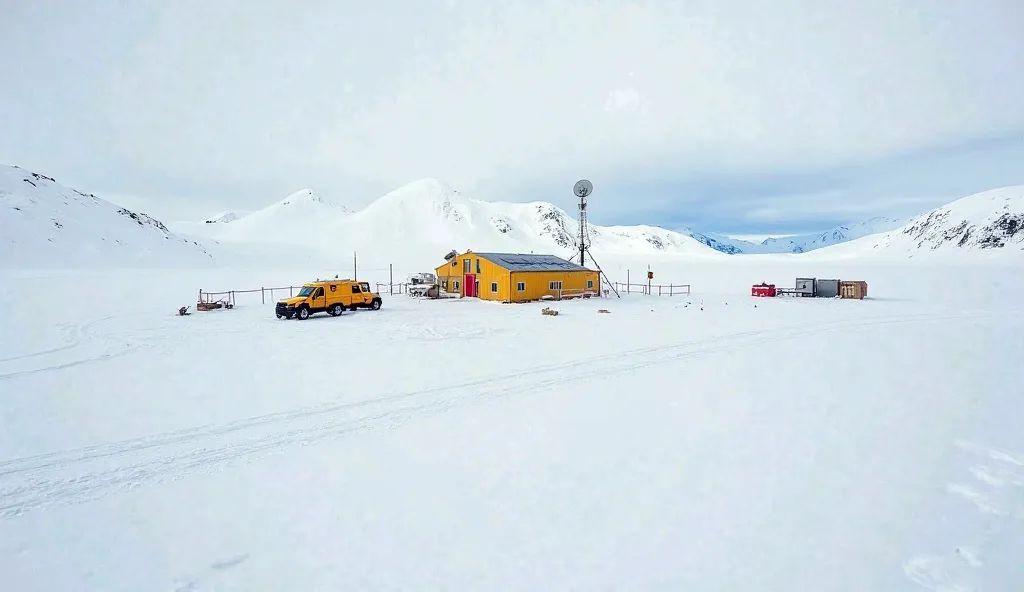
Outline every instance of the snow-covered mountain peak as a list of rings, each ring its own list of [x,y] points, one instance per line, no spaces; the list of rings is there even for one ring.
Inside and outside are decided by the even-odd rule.
[[[348,208],[325,199],[307,188],[293,193],[283,199],[264,208],[240,217],[224,227],[223,231],[218,234],[217,238],[255,243],[262,242],[277,243],[294,241],[294,236],[308,232],[326,232],[325,227],[352,213]]]
[[[293,208],[327,206],[345,211],[349,211],[345,207],[331,202],[314,193],[312,189],[307,188],[295,192],[269,207],[272,208],[284,208],[288,207]]]
[[[204,220],[204,223],[210,224],[223,223],[229,223],[239,219],[245,214],[233,211],[225,211],[219,213]]]
[[[456,190],[449,184],[436,178],[430,177],[413,181],[389,192],[379,199],[402,202],[429,200],[429,201],[446,200],[454,196],[459,196],[460,192]]]
[[[0,261],[13,266],[72,267],[86,265],[179,264],[183,262],[209,261],[211,256],[202,245],[174,234],[161,222],[150,216],[118,206],[94,195],[63,186],[53,178],[14,166],[0,166]]]
[[[468,200],[448,184],[435,178],[424,178],[409,183],[389,192],[377,199],[361,212],[368,217],[396,217],[409,215],[426,216],[421,221],[428,224],[431,216],[452,222],[471,220],[473,209]]]
[[[1024,186],[1012,186],[982,192],[965,197],[911,219],[906,225],[891,231],[872,235],[821,250],[820,256],[860,257],[869,254],[888,254],[913,256],[920,253],[934,252],[951,254],[975,251],[1024,253]]]
[[[916,242],[918,248],[939,249],[945,247],[953,247],[970,249],[988,249],[1014,246],[1024,250],[1024,186],[1011,186],[983,192],[965,197],[914,219],[900,231],[902,236]]]

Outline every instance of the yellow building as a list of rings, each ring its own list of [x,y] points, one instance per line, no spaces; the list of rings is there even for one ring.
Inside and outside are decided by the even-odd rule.
[[[600,282],[599,273],[553,255],[492,253],[477,253],[468,251],[455,257],[435,269],[438,282],[448,293],[458,293],[462,297],[473,297],[504,302],[522,302],[538,300],[548,295],[557,298],[590,295],[600,295]]]

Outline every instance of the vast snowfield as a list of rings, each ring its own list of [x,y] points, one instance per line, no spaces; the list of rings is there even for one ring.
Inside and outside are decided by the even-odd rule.
[[[638,278],[651,263],[658,283],[691,283],[691,296],[641,296],[555,303],[559,317],[541,316],[541,304],[507,305],[465,300],[425,301],[384,294],[384,309],[299,321],[278,321],[259,295],[239,296],[236,309],[175,317],[177,307],[195,302],[196,291],[296,284],[338,269],[0,270],[0,487],[0,584],[4,590],[62,591],[343,590],[1018,590],[1024,588],[1024,364],[1023,280],[1018,259],[954,265],[916,260],[859,262],[768,255],[700,259],[610,258],[599,261],[614,279]],[[749,285],[764,280],[786,286],[802,275],[867,280],[869,300],[751,299]],[[368,263],[359,278],[387,282],[387,265]]]

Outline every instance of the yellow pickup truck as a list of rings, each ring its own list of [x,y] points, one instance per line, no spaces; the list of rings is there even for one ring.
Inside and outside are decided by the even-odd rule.
[[[325,312],[332,316],[341,316],[346,309],[368,308],[374,310],[379,310],[383,304],[379,293],[372,292],[368,283],[351,280],[328,280],[305,283],[295,296],[277,302],[275,308],[276,317],[289,319],[294,318],[304,320],[314,313]]]

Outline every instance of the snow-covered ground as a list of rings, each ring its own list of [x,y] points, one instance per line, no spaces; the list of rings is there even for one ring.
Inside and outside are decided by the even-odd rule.
[[[296,284],[327,270],[0,271],[0,420],[0,580],[4,590],[561,590],[568,589],[777,590],[1016,590],[1024,588],[1024,408],[1020,403],[1024,353],[1020,268],[993,262],[956,266],[751,256],[711,261],[608,257],[599,261],[614,279],[638,278],[650,263],[659,283],[693,283],[691,297],[644,297],[556,303],[559,317],[541,316],[540,305],[502,305],[471,300],[425,301],[386,295],[383,310],[281,322],[258,294],[238,298],[237,309],[176,317],[177,306],[194,303],[197,290]],[[749,285],[764,280],[787,286],[802,275],[868,280],[870,300],[752,299]],[[368,262],[359,277],[386,282],[387,266]]]

